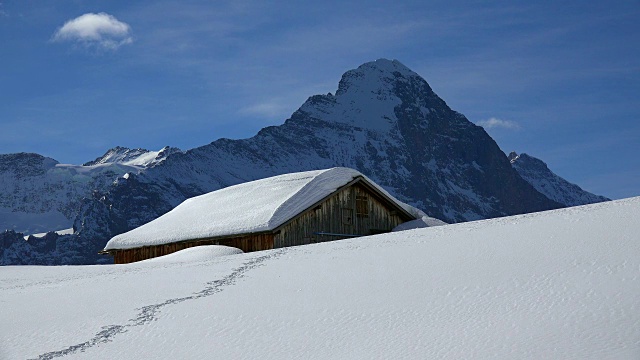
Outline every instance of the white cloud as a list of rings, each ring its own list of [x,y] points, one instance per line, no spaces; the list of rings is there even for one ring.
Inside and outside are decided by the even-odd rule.
[[[269,118],[285,117],[290,107],[280,103],[273,101],[271,102],[265,102],[252,105],[242,109],[239,112],[246,115],[256,115]]]
[[[129,25],[116,19],[114,16],[104,13],[88,13],[68,21],[53,34],[52,41],[70,41],[77,42],[89,47],[96,47],[100,49],[114,50],[123,45],[132,43],[131,30]]]
[[[477,122],[477,125],[484,127],[485,129],[500,128],[511,129],[515,130],[520,128],[519,124],[513,121],[508,120],[504,120],[492,117],[487,120],[482,120]]]

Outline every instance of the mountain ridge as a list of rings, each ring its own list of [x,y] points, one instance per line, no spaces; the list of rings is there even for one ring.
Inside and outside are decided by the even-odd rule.
[[[132,149],[125,147],[117,146],[111,149],[110,149],[101,156],[92,161],[87,162],[81,165],[84,166],[92,166],[104,164],[115,163],[126,165],[146,167],[153,166],[165,160],[168,155],[183,151],[178,148],[167,146],[158,151],[152,151],[141,148]]]
[[[612,200],[603,196],[593,194],[584,190],[577,185],[569,182],[556,174],[550,170],[545,162],[525,153],[518,154],[515,152],[511,152],[508,157],[513,167],[517,170],[521,177],[531,184],[536,190],[549,198],[568,206],[573,206]]]

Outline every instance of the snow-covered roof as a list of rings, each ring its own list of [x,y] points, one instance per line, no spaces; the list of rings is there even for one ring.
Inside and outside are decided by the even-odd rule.
[[[356,178],[361,177],[387,197],[398,206],[417,218],[424,215],[421,211],[399,201],[379,186],[356,170],[338,167],[329,169],[286,174],[236,185],[188,199],[169,212],[154,220],[130,231],[114,237],[105,245],[105,250],[124,249],[164,244],[193,239],[198,239],[240,234],[246,234],[273,230]]]

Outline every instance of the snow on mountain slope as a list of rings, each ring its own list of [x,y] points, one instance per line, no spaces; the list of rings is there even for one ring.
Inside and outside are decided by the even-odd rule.
[[[83,164],[83,166],[90,166],[111,163],[118,163],[124,165],[146,167],[154,166],[163,161],[171,154],[181,152],[180,149],[167,146],[158,151],[151,151],[139,148],[137,149],[131,149],[118,146],[109,150],[102,156],[92,161]]]
[[[508,157],[513,167],[518,171],[519,175],[533,186],[538,191],[553,200],[567,206],[573,206],[599,202],[611,200],[608,198],[590,193],[582,189],[577,185],[571,183],[560,177],[551,171],[543,161],[524,153],[519,155],[515,152],[511,152]]]
[[[0,273],[0,358],[140,359],[215,358],[404,359],[640,359],[640,222],[640,197],[585,206],[289,248],[190,262],[153,261],[123,265],[46,267],[4,267]]]
[[[67,229],[63,229],[52,231],[41,233],[32,234],[23,236],[24,240],[29,240],[27,239],[31,236],[37,238],[41,238],[46,237],[47,233],[52,232],[58,235],[66,235],[73,234],[74,232],[73,228],[69,228]]]

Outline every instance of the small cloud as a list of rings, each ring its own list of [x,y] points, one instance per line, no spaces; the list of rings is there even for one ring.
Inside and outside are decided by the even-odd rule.
[[[279,117],[286,113],[289,107],[275,102],[266,102],[264,103],[260,103],[244,108],[239,111],[241,114],[250,115],[257,115],[266,117],[271,118]]]
[[[99,49],[110,50],[115,50],[123,45],[132,43],[131,30],[129,25],[116,19],[114,16],[104,13],[88,13],[68,21],[55,32],[51,40],[55,42],[62,41],[70,41],[79,43],[89,47],[95,47]]]
[[[492,117],[487,120],[482,120],[477,122],[477,125],[484,127],[486,129],[499,128],[510,129],[515,130],[520,129],[520,125],[513,121],[508,120],[504,120]]]

